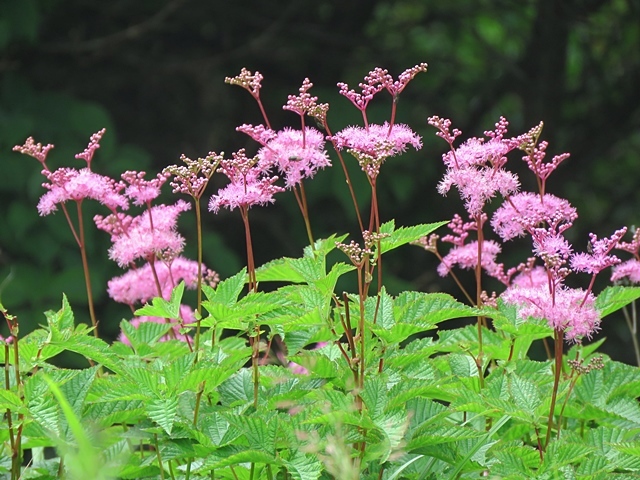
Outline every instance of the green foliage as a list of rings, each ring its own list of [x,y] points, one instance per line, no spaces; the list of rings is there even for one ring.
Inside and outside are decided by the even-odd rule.
[[[520,321],[511,307],[474,309],[440,293],[405,292],[393,297],[383,289],[360,306],[351,301],[351,318],[362,316],[366,326],[365,376],[362,389],[354,389],[353,364],[342,352],[349,351],[348,334],[340,320],[344,306],[334,302],[336,282],[353,268],[326,260],[336,242],[335,237],[297,259],[287,258],[260,267],[258,279],[283,284],[270,292],[242,294],[248,276],[244,270],[213,288],[204,287],[206,316],[202,320],[203,331],[214,335],[195,353],[188,344],[174,340],[161,341],[169,326],[145,322],[135,329],[122,322],[130,347],[119,342],[109,345],[91,336],[88,328],[76,325],[66,297],[60,310],[46,313],[47,324],[2,351],[8,383],[0,393],[0,407],[13,422],[1,432],[6,442],[19,425],[23,430],[22,448],[33,450],[35,461],[24,468],[24,477],[56,478],[60,460],[71,478],[165,478],[188,473],[190,478],[288,478],[306,480],[326,478],[381,478],[400,479],[439,478],[473,478],[486,472],[502,478],[564,478],[568,473],[581,478],[600,478],[640,472],[640,371],[604,357],[601,370],[577,371],[565,362],[558,390],[560,408],[554,416],[563,425],[559,438],[554,424],[550,443],[543,448],[553,384],[553,363],[529,360],[531,343],[553,337],[553,331],[539,321]],[[245,336],[258,323],[268,339],[277,333],[288,345],[288,358],[306,369],[307,374],[294,373],[287,360],[259,366],[258,407],[254,407],[254,376],[248,362],[252,353]],[[479,315],[493,319],[494,330],[484,327],[483,379],[479,375],[476,327],[444,329],[447,321]],[[605,290],[598,299],[598,308],[608,314],[640,296],[637,288],[616,287]],[[175,288],[170,300],[155,299],[136,313],[173,317],[183,293],[183,284]],[[80,354],[93,366],[78,370],[58,369],[49,362],[64,350]],[[595,347],[575,346],[566,357],[593,361]],[[54,446],[60,456],[48,461],[35,455],[38,448]],[[423,227],[393,232],[409,242]],[[9,475],[10,463],[0,461],[0,470]],[[221,327],[232,335],[219,337]]]

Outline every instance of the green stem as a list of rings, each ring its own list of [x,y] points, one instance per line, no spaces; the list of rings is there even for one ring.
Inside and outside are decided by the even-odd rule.
[[[563,354],[562,331],[556,329],[554,330],[555,352],[555,363],[554,382],[551,402],[547,425],[547,431],[544,446],[545,451],[550,441],[553,424],[553,419],[559,385],[562,366]],[[558,430],[560,429],[560,425],[558,425]]]
[[[202,302],[202,267],[203,255],[202,232],[201,213],[200,202],[198,198],[194,198],[195,203],[197,234],[197,294],[197,310],[195,345],[195,349],[196,353],[199,351],[200,342],[201,326]],[[195,361],[197,361],[197,354],[196,354]]]
[[[82,200],[76,202],[77,207],[79,234],[78,242],[80,249],[85,281],[85,285],[87,293],[88,304],[91,322],[93,327],[93,333],[96,338],[98,338],[98,324],[95,313],[91,286],[90,273],[86,252],[86,248],[82,208]]]

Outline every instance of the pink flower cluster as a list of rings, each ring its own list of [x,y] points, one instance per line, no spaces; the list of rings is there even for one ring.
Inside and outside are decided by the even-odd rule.
[[[443,258],[437,272],[443,276],[449,274],[452,268],[475,269],[479,267],[489,275],[501,281],[507,288],[501,295],[502,301],[517,305],[521,318],[544,318],[554,330],[564,332],[565,338],[572,341],[579,341],[598,330],[600,318],[592,291],[596,275],[609,267],[616,266],[612,279],[631,278],[640,279],[640,255],[640,235],[635,236],[632,244],[620,243],[627,229],[619,229],[610,237],[602,239],[591,233],[588,253],[575,253],[564,234],[577,218],[577,211],[567,200],[545,193],[545,182],[548,177],[569,154],[562,154],[545,163],[547,142],[538,142],[542,125],[537,126],[526,134],[511,138],[505,138],[508,122],[502,117],[493,131],[485,133],[489,140],[471,138],[456,148],[454,142],[461,132],[451,128],[450,120],[433,117],[428,122],[439,130],[437,134],[449,144],[450,150],[442,156],[447,170],[438,188],[441,194],[446,194],[452,186],[457,186],[471,221],[465,223],[457,214],[449,225],[453,233],[442,238],[454,247]],[[494,231],[504,242],[527,235],[531,237],[533,254],[543,265],[535,265],[535,258],[514,268],[506,269],[497,259],[502,246],[478,233],[478,241],[469,241],[469,232],[483,228],[487,217],[484,206],[499,192],[505,201],[494,213],[490,223]],[[537,178],[539,192],[519,192],[519,180],[515,174],[505,169],[507,154],[517,148],[525,152],[523,159]],[[564,279],[573,272],[591,274],[591,280],[587,290],[567,287]],[[610,252],[615,248],[622,248],[633,253],[635,258],[624,264]],[[436,237],[419,242],[427,250],[436,251]],[[491,298],[485,293],[482,298]]]

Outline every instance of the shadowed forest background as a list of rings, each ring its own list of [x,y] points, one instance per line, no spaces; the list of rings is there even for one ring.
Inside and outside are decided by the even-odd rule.
[[[80,322],[88,319],[80,256],[62,213],[40,218],[35,207],[44,190],[38,162],[10,151],[31,135],[39,142],[56,144],[47,161],[51,168],[84,166],[73,156],[84,149],[91,134],[106,126],[107,132],[93,162],[94,171],[116,177],[126,170],[145,170],[151,177],[184,154],[192,158],[223,150],[228,155],[242,147],[255,154],[258,145],[234,128],[244,123],[263,123],[256,103],[246,91],[224,83],[224,77],[237,75],[242,67],[264,74],[261,96],[274,129],[299,125],[296,115],[281,109],[289,94],[296,94],[305,76],[315,83],[311,93],[330,105],[328,119],[333,131],[362,122],[359,112],[339,93],[335,83],[343,80],[353,87],[375,66],[386,68],[394,76],[420,62],[429,63],[428,73],[418,75],[400,96],[397,121],[409,124],[424,140],[424,149],[391,159],[383,166],[378,183],[382,220],[395,219],[398,227],[449,219],[463,208],[456,192],[442,199],[435,190],[444,170],[441,157],[446,145],[425,122],[432,115],[450,118],[466,139],[492,129],[501,114],[510,121],[510,134],[519,134],[544,121],[543,139],[550,141],[549,156],[569,151],[572,155],[550,179],[547,191],[571,201],[580,216],[567,235],[577,251],[585,251],[590,231],[605,237],[622,226],[640,225],[640,2],[636,0],[431,1],[423,0],[321,2],[306,0],[272,2],[256,1],[153,0],[97,2],[82,0],[0,0],[0,300],[20,321],[22,334],[44,321],[43,310],[58,309],[65,291]],[[257,265],[284,255],[299,256],[307,243],[304,225],[291,192],[279,194],[274,205],[250,210]],[[358,240],[353,207],[336,156],[331,152],[334,165],[306,184],[315,237],[348,232]],[[205,263],[225,278],[244,267],[244,232],[238,211],[205,215]],[[391,253],[385,263],[386,285],[393,294],[405,289],[458,293],[452,281],[436,276],[436,257],[413,246]],[[120,320],[131,316],[128,309],[109,300],[105,291],[107,280],[123,272],[107,258],[108,234],[87,228],[93,288],[102,336],[115,338]],[[609,337],[603,349],[622,361],[633,362],[627,328],[621,315],[605,320],[602,335]],[[348,158],[362,213],[367,212],[368,184],[353,158]],[[522,240],[500,258],[509,268],[530,255],[530,240]],[[384,122],[390,114],[390,98],[380,95],[368,110],[371,122]],[[183,214],[180,225],[191,259],[195,251],[193,215]],[[525,189],[534,189],[534,179],[516,153],[509,158]],[[104,208],[86,203],[86,221]],[[209,188],[206,200],[224,183],[222,175]],[[167,184],[163,201],[176,201]],[[572,277],[586,287],[589,278]]]

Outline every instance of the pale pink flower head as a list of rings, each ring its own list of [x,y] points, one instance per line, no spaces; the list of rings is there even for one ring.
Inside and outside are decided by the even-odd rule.
[[[145,180],[145,172],[127,171],[121,175],[122,180],[128,185],[125,189],[125,195],[133,201],[134,205],[140,206],[145,205],[150,205],[151,201],[160,195],[162,185],[166,182],[170,175],[164,172],[157,174],[156,178],[149,180]]]
[[[565,224],[571,225],[578,216],[575,208],[566,200],[547,193],[541,199],[540,195],[529,192],[521,192],[513,195],[497,209],[493,216],[491,224],[495,232],[505,241],[521,236],[533,228],[547,225],[555,227]]]
[[[513,277],[511,284],[514,287],[530,288],[549,287],[549,276],[547,271],[543,267],[538,265],[532,268],[523,270],[523,271]]]
[[[465,208],[472,217],[477,217],[482,211],[485,204],[499,192],[503,196],[508,196],[516,192],[520,186],[516,175],[503,169],[507,159],[506,154],[518,146],[518,141],[514,139],[505,139],[508,122],[501,117],[494,131],[484,132],[489,140],[474,138],[469,139],[458,148],[453,147],[453,139],[459,132],[449,133],[450,124],[435,117],[428,121],[441,131],[437,133],[450,144],[451,150],[443,155],[443,160],[448,169],[438,187],[439,194],[445,195],[455,185],[458,189],[462,198],[465,202]]]
[[[551,327],[558,331],[562,331],[568,341],[578,342],[584,337],[590,338],[593,333],[599,330],[600,314],[595,307],[595,296],[591,293],[587,293],[581,289],[572,289],[559,286],[554,289],[554,295],[549,292],[548,283],[539,286],[527,287],[514,286],[506,290],[501,296],[504,302],[518,306],[518,314],[521,319],[525,320],[531,317],[546,320]]]
[[[609,267],[621,263],[620,259],[614,255],[610,255],[611,250],[615,247],[626,232],[626,228],[618,229],[610,238],[599,239],[595,234],[590,233],[589,253],[578,253],[573,255],[570,262],[571,266],[574,271],[588,273],[594,275]]]
[[[527,164],[529,169],[544,183],[553,171],[565,160],[570,157],[569,152],[554,156],[550,162],[545,163],[544,159],[546,155],[546,150],[548,146],[548,142],[544,141],[538,142],[538,139],[542,131],[543,125],[541,121],[540,124],[532,128],[528,133],[521,136],[521,144],[519,148],[528,154],[522,158]]]
[[[388,157],[395,156],[406,151],[408,144],[419,150],[422,146],[421,137],[413,132],[406,124],[395,124],[391,126],[386,122],[382,125],[372,124],[365,128],[355,126],[346,128],[329,138],[338,149],[346,148],[358,161],[362,170],[372,179],[376,179],[381,166]]]
[[[385,83],[389,77],[385,77],[382,69],[378,68],[370,72],[359,85],[361,92],[359,93],[354,90],[349,88],[348,84],[340,81],[337,85],[339,88],[339,93],[351,101],[355,107],[363,112],[365,111],[369,103],[378,92],[385,88]]]
[[[632,258],[613,267],[611,278],[611,282],[621,282],[625,280],[633,284],[640,283],[640,259]]]
[[[217,195],[212,196],[209,203],[209,210],[217,213],[222,206],[231,209],[240,208],[248,208],[254,205],[264,205],[275,201],[273,195],[285,189],[273,184],[278,180],[278,176],[270,176],[263,172],[257,164],[258,158],[248,158],[243,149],[232,155],[233,159],[225,159],[221,161],[219,170],[231,180],[230,184],[219,190]]]
[[[238,85],[250,92],[255,99],[259,98],[262,80],[264,79],[263,75],[256,71],[255,74],[243,67],[239,75],[235,77],[226,77],[224,82],[233,85]]]
[[[538,228],[534,228],[531,233],[533,241],[533,251],[536,256],[542,259],[547,267],[551,269],[556,270],[565,264],[572,252],[572,248],[568,241],[563,237],[561,233],[552,229]]]
[[[175,255],[182,251],[185,242],[183,237],[177,232],[177,219],[181,213],[190,209],[190,204],[179,199],[174,205],[158,205],[153,207],[131,220],[126,231],[112,239],[113,244],[109,251],[109,257],[123,267],[130,265],[138,259],[148,260],[152,258],[161,256],[164,252],[170,252]]]
[[[48,190],[40,199],[37,207],[40,215],[44,216],[57,211],[57,205],[69,201],[81,201],[85,199],[94,199],[107,207],[112,211],[119,207],[126,210],[129,206],[126,198],[120,192],[124,186],[108,177],[93,172],[86,167],[80,170],[69,168],[61,168],[55,171],[43,170],[42,173],[50,183],[43,183],[43,187]]]
[[[151,264],[146,262],[143,266],[128,271],[123,275],[110,279],[107,290],[109,296],[115,301],[129,305],[134,305],[138,303],[144,303],[159,295]],[[180,282],[184,281],[186,287],[191,289],[196,288],[198,275],[198,262],[178,256],[168,261],[155,261],[153,266],[161,289],[163,298],[169,299],[173,288]],[[208,270],[203,264],[202,269],[206,271],[209,278],[216,278],[215,272]],[[210,286],[215,287],[215,280]]]
[[[41,143],[35,143],[33,137],[28,137],[23,146],[17,145],[13,147],[13,151],[17,151],[18,152],[32,157],[39,161],[44,167],[48,153],[55,146],[52,144],[48,144],[43,146]]]
[[[82,152],[76,155],[75,158],[85,160],[87,164],[87,168],[90,168],[92,159],[95,152],[100,146],[99,142],[106,131],[104,128],[93,134],[90,138],[90,141],[86,149]]]
[[[463,269],[474,269],[478,263],[478,242],[474,241],[467,244],[453,247],[443,259],[437,268],[438,274],[443,277],[447,275],[454,266]],[[491,276],[501,279],[503,269],[502,265],[496,262],[497,255],[501,252],[501,247],[497,242],[490,240],[484,240],[482,244],[481,267]]]
[[[318,170],[332,165],[324,146],[324,135],[315,128],[306,127],[304,131],[287,128],[281,131],[258,152],[259,163],[262,167],[274,165],[284,175],[287,189],[299,184],[303,178],[312,178]]]

